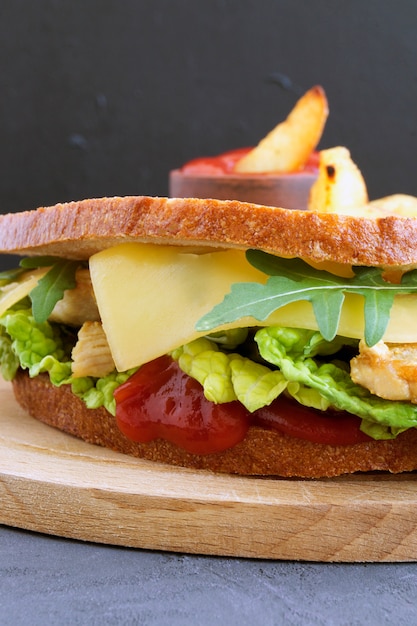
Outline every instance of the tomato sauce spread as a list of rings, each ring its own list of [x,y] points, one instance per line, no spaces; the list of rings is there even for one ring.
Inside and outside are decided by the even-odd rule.
[[[228,151],[217,156],[203,157],[194,159],[183,165],[180,170],[183,174],[198,175],[212,175],[214,176],[234,174],[233,170],[236,163],[252,149],[247,147]],[[319,158],[318,152],[313,152],[310,157],[305,167],[301,172],[316,172],[318,168]],[[234,175],[243,176],[250,176],[250,174],[236,174]]]
[[[260,425],[266,428],[280,431],[288,435],[317,443],[335,445],[349,445],[369,440],[368,436],[360,431],[360,418],[344,412],[319,411],[305,407],[283,396],[279,397],[269,406],[251,413],[238,401],[222,404],[214,404],[205,398],[201,385],[182,371],[176,362],[169,356],[163,356],[139,368],[137,372],[115,391],[117,424],[121,431],[129,438],[135,441],[145,443],[158,438],[165,439],[194,454],[210,454],[231,448],[244,439],[250,425]]]

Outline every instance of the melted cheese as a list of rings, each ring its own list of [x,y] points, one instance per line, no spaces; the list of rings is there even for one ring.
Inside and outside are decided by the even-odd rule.
[[[104,329],[117,367],[121,371],[151,360],[201,335],[194,330],[196,322],[217,303],[221,301],[234,282],[249,281],[264,281],[266,276],[248,264],[242,251],[232,250],[202,254],[185,254],[177,248],[147,244],[127,243],[98,253],[90,259],[91,278]]]
[[[267,277],[247,263],[244,251],[232,250],[202,254],[185,254],[183,249],[147,244],[127,243],[100,252],[89,259],[92,282],[103,325],[116,366],[121,371],[137,366],[167,353],[179,346],[204,334],[194,331],[197,321],[223,299],[234,282],[265,282]],[[398,296],[394,303],[388,328],[384,340],[397,343],[417,342],[417,296]],[[267,325],[278,325],[317,329],[317,323],[310,302],[298,302],[286,306],[273,313],[267,320],[260,322],[252,318],[245,318],[228,325],[227,328]],[[350,337],[362,338],[364,333],[363,316],[363,300],[361,296],[346,294],[339,326],[339,334]]]

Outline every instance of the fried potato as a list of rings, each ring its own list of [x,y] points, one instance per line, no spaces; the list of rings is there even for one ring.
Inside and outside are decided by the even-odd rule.
[[[311,189],[309,198],[308,209],[321,212],[346,213],[353,209],[367,205],[368,201],[368,194],[366,184],[360,170],[351,158],[349,150],[344,147],[340,146],[329,149],[320,152],[319,171],[318,177]]]
[[[305,165],[312,152],[320,141],[328,115],[328,105],[326,96],[322,87],[314,86],[300,98],[286,119],[275,127],[256,147],[236,163],[234,171],[238,173],[257,173],[274,172],[281,173],[297,171]]]
[[[399,215],[405,217],[411,217],[413,218],[417,216],[417,197],[405,194],[396,194],[371,201],[368,206],[369,211],[382,216],[387,215]]]

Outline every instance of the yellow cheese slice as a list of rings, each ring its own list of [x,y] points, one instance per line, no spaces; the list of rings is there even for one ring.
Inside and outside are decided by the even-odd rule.
[[[35,288],[41,278],[45,275],[49,268],[41,268],[36,270],[24,273],[14,282],[6,285],[0,288],[0,315],[2,315],[5,311],[24,298]]]
[[[265,282],[267,277],[247,262],[243,251],[231,250],[201,254],[190,254],[179,248],[135,243],[126,243],[100,252],[90,258],[90,267],[92,282],[104,328],[117,369],[122,371],[152,360],[202,335],[194,330],[197,321],[223,299],[234,282]],[[395,299],[385,340],[398,343],[417,342],[417,296],[400,296]],[[279,309],[263,322],[250,318],[244,318],[225,327],[230,328],[266,325],[279,325],[314,329],[318,328],[311,304],[307,302],[297,302]],[[343,307],[339,327],[339,334],[355,338],[364,337],[363,302],[362,296],[347,294]]]
[[[149,244],[126,243],[98,253],[90,259],[91,279],[103,325],[117,368],[122,371],[151,360],[203,334],[194,330],[196,322],[217,303],[221,301],[233,283],[245,281],[265,281],[265,275],[248,264],[242,251],[232,250],[202,254],[187,254],[175,247],[156,246]]]

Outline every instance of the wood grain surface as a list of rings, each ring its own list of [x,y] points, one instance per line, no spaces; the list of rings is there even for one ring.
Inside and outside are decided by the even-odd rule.
[[[360,475],[336,479],[314,480],[291,480],[236,477],[194,471],[138,460],[87,444],[33,420],[15,402],[10,385],[0,380],[0,523],[29,530],[86,541],[140,548],[202,554],[273,559],[345,562],[393,562],[417,560],[417,478],[416,474],[390,475]]]

